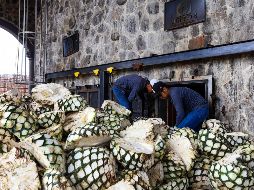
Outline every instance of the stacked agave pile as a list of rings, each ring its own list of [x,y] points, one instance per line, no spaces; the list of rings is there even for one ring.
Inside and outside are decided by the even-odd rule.
[[[32,95],[21,96],[17,91],[10,91],[0,96],[0,189],[29,190],[43,189],[48,190],[95,190],[99,189],[106,190],[149,190],[156,189],[160,190],[213,189],[225,190],[230,189],[251,189],[254,185],[254,146],[247,134],[230,131],[228,126],[215,119],[205,121],[199,134],[188,128],[180,129],[168,126],[159,118],[136,118],[132,124],[129,120],[130,111],[112,101],[106,100],[100,109],[91,108],[81,96],[71,94],[69,90],[58,84],[51,83],[36,86],[32,91]]]

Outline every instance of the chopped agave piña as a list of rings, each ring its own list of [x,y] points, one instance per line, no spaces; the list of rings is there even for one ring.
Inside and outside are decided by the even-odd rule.
[[[1,164],[7,163],[9,162],[13,162],[15,159],[22,158],[29,160],[33,160],[34,162],[34,158],[32,154],[26,150],[20,147],[17,146],[19,145],[17,144],[14,145],[18,147],[13,147],[8,153],[3,154],[3,155],[0,159]]]
[[[239,161],[241,155],[239,152],[235,152],[225,156],[225,157],[218,161],[212,163],[212,164],[209,171],[209,177],[211,181],[214,188],[217,189],[238,189],[247,190],[254,186],[254,174],[252,170],[247,167],[243,165],[241,161]]]
[[[38,103],[33,101],[33,102],[30,103],[29,106],[31,112],[32,112],[35,117],[35,118],[40,117],[38,116],[46,112],[50,112],[53,111],[54,107],[51,105],[42,105]]]
[[[66,142],[65,149],[73,149],[77,147],[91,147],[100,145],[104,144],[109,141],[111,139],[106,128],[105,127],[101,125],[97,125],[96,123],[89,123],[91,124],[86,124],[88,125],[78,127],[68,135]]]
[[[126,128],[126,130],[120,132],[121,137],[125,138],[129,138],[138,139],[149,142],[153,142],[155,137],[154,129],[153,124],[153,123],[146,120],[141,120],[134,122],[131,126]]]
[[[232,151],[232,147],[230,146],[228,141],[226,137],[225,138],[225,134],[218,132],[218,130],[214,130],[214,128],[210,129],[202,129],[199,131],[198,138],[198,142],[199,148],[206,156],[210,157],[210,159],[218,160],[224,157],[226,154],[231,152]]]
[[[246,144],[249,140],[249,135],[241,132],[233,132],[231,133],[226,133],[225,135],[230,144],[234,147],[237,148],[238,146]]]
[[[51,126],[60,124],[64,123],[65,119],[65,113],[61,111],[54,111],[50,112],[46,112],[40,115],[39,116],[37,122],[40,127],[45,128],[51,127]]]
[[[113,185],[108,188],[107,190],[136,190],[133,185],[130,184],[130,182],[127,182],[123,180],[120,181]]]
[[[218,120],[211,119],[204,122],[198,134],[188,128],[181,129],[167,126],[161,118],[138,118],[131,124],[129,119],[131,111],[113,101],[107,100],[103,102],[102,109],[96,109],[88,106],[84,98],[78,95],[72,95],[68,89],[57,83],[37,85],[32,91],[32,96],[21,96],[15,91],[10,91],[0,96],[0,190],[35,190],[39,189],[50,190],[107,190],[149,190],[153,189],[160,190],[184,190],[188,188],[198,190],[221,190],[238,189],[249,190],[254,187],[254,146],[250,140],[249,135],[239,132],[232,132],[228,125]],[[66,163],[64,150],[68,156]],[[116,181],[116,170],[119,175]],[[116,158],[118,165],[114,162]]]
[[[118,116],[113,114],[109,114],[105,112],[98,111],[97,114],[98,123],[110,126],[112,129],[116,129],[117,130],[122,127],[124,128],[122,128],[123,130],[126,126],[127,125],[122,125],[122,121],[125,121],[125,118],[121,117]]]
[[[44,168],[55,168],[59,170],[60,171],[65,171],[65,157],[63,149],[60,143],[54,138],[47,134],[43,133],[39,133],[29,137],[20,143],[20,146],[25,149],[29,151]]]
[[[152,122],[154,130],[154,132],[156,135],[160,135],[163,139],[167,139],[168,131],[170,127],[164,124],[166,123],[160,118],[150,118],[146,120],[148,120],[148,122]]]
[[[17,137],[22,140],[23,139],[31,135],[37,131],[38,130],[38,126],[35,124],[35,120],[34,119],[29,113],[29,112],[21,107],[16,106],[11,104],[6,104],[3,109],[4,111],[1,121],[2,126],[7,129]]]
[[[189,179],[185,177],[183,178],[178,178],[172,179],[168,181],[167,182],[167,183],[162,185],[158,187],[158,190],[187,190],[189,185],[188,180]]]
[[[81,111],[85,109],[88,106],[86,100],[82,97],[78,95],[70,95],[62,99],[58,100],[55,109],[58,110],[68,112]]]
[[[160,161],[156,163],[152,168],[147,171],[147,173],[150,183],[151,187],[153,187],[153,188],[157,186],[157,185],[162,183],[164,179],[164,173],[162,161],[161,163]]]
[[[32,102],[33,100],[31,95],[29,94],[25,94],[21,95],[21,98],[20,99],[22,103],[24,103],[28,104]]]
[[[212,163],[212,160],[209,159],[209,157],[202,156],[198,158],[197,158],[192,169],[191,170],[188,174],[190,186],[193,189],[208,190],[212,190],[212,188],[210,180],[208,176],[209,169]]]
[[[110,100],[105,100],[102,105],[101,108],[106,112],[109,114],[118,115],[120,117],[128,117],[131,113],[131,111],[122,106],[115,102]]]
[[[232,131],[229,126],[229,125],[224,123],[219,120],[215,119],[210,119],[208,120],[204,122],[203,121],[202,128],[205,129],[215,129],[213,130],[218,132],[216,133],[221,133],[221,132],[223,133],[230,132]]]
[[[70,95],[71,95],[71,93],[68,89],[63,86],[59,84],[53,83],[50,83],[46,84],[42,84],[38,85],[32,89],[32,98],[37,102],[43,105],[54,105],[58,100],[63,99],[67,96]]]
[[[110,187],[114,183],[116,178],[115,173],[115,162],[113,157],[107,149],[103,148],[97,148],[93,147],[89,148],[83,148],[77,148],[71,151],[68,156],[67,163],[67,175],[70,179],[73,184],[77,189],[88,190],[93,190],[104,189]]]
[[[155,140],[154,146],[155,154],[155,159],[162,160],[163,156],[164,158],[165,152],[165,146],[166,148],[165,142],[160,135],[157,135],[156,139]]]
[[[72,187],[72,186],[71,182],[59,171],[55,169],[47,169],[44,174],[42,180],[42,185],[44,190],[73,190],[76,188]]]
[[[194,149],[196,150],[198,146],[198,142],[197,138],[198,136],[195,132],[195,131],[187,127],[183,128],[179,128],[173,127],[175,128],[171,128],[168,132],[166,139],[171,139],[171,137],[176,135],[178,136],[185,137],[189,139]]]
[[[163,159],[162,164],[163,162],[164,178],[166,181],[169,180],[178,178],[182,178],[182,177],[186,176],[187,171],[186,166],[180,157],[175,153],[171,151],[172,152],[167,153]]]
[[[11,151],[0,158],[0,189],[7,190],[9,189],[14,190],[39,190],[41,189],[41,185],[39,179],[37,168],[35,162],[29,159],[29,155],[28,157],[22,157],[22,154],[18,154],[20,153],[16,149],[12,149],[12,151]]]
[[[21,95],[20,100],[20,106],[29,111],[30,111],[30,106],[29,106],[33,101],[32,97],[28,94],[23,94],[25,95]]]
[[[140,120],[135,122],[134,122],[132,126],[126,128],[126,130],[120,132],[121,138],[116,138],[111,141],[110,147],[113,152],[113,154],[117,159],[125,168],[131,169],[137,169],[147,171],[153,166],[155,162],[155,158],[158,159],[162,158],[164,154],[164,149],[165,145],[163,139],[158,135],[155,140],[155,134],[154,130],[155,120]]]
[[[123,174],[122,174],[124,181],[130,182],[131,186],[132,184],[136,190],[151,190],[151,188],[148,176],[146,172],[142,171],[136,171],[138,170],[134,171],[123,171]]]
[[[196,158],[197,154],[196,150],[194,149],[189,139],[180,135],[176,135],[178,134],[174,135],[167,141],[167,143],[168,149],[173,152],[182,160],[186,167],[186,170],[189,172],[192,167]]]
[[[76,129],[77,127],[82,126],[83,126],[90,123],[94,123],[96,119],[96,110],[94,108],[90,107],[86,107],[84,110],[77,112],[71,112],[66,115],[66,117],[65,121],[63,125],[65,131],[69,133],[70,132]]]
[[[41,133],[47,134],[56,139],[60,142],[62,141],[63,133],[63,128],[60,124],[58,125],[54,125],[46,129],[39,130],[38,133],[40,133],[43,134]]]
[[[0,95],[0,104],[11,103],[16,104],[14,105],[19,105],[21,101],[20,99],[20,95],[18,91],[15,89],[11,90],[10,90]]]
[[[240,158],[241,162],[247,166],[251,169],[254,170],[254,144],[247,144],[240,146],[233,152],[241,155]]]
[[[116,138],[111,140],[110,145],[110,149],[117,160],[127,169],[133,170],[134,169],[141,169],[145,171],[149,169],[153,166],[154,162],[154,147],[153,143],[148,143],[144,141],[137,139]]]
[[[4,128],[1,128],[1,125],[0,127],[0,158],[3,153],[6,153],[10,151],[14,145],[15,141],[15,139],[14,135],[11,134],[13,133],[8,132],[10,131]]]
[[[118,115],[108,114],[109,113],[99,111],[98,113],[97,111],[97,119],[98,123],[104,125],[106,127],[109,132],[111,137],[119,137],[120,131],[124,130],[126,127],[131,125],[130,121],[125,117],[119,117]]]

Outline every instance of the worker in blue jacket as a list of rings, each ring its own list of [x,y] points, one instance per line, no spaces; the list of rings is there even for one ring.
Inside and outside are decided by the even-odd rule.
[[[165,84],[166,83],[160,82],[158,82],[153,85],[153,89],[157,95],[158,94],[162,99],[172,98],[171,99],[176,111],[176,126],[179,128],[188,127],[196,131],[200,130],[201,123],[208,117],[209,111],[208,101],[201,96],[200,94],[193,90],[189,88],[185,87],[170,87]]]
[[[153,92],[152,85],[151,85],[149,80],[140,76],[135,74],[130,74],[132,75],[126,75],[116,80],[114,84],[112,89],[115,96],[119,104],[125,107],[130,110],[131,110],[132,101],[137,97],[139,97],[142,99],[144,99],[144,93],[151,93]]]

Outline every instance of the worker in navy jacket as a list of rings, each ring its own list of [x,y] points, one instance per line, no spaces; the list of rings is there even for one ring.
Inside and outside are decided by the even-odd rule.
[[[160,82],[158,82],[154,84],[153,89],[157,95],[158,94],[162,99],[172,98],[171,99],[176,111],[176,126],[179,128],[188,127],[196,131],[200,130],[200,124],[208,117],[209,111],[208,104],[207,100],[203,98],[200,94],[193,90],[189,88],[185,87],[170,87],[165,84],[166,83]]]
[[[130,110],[131,110],[132,101],[137,97],[139,97],[142,99],[144,99],[144,93],[149,93],[153,92],[152,85],[151,85],[149,80],[138,75],[134,74],[130,75],[126,75],[117,79],[113,86],[113,92],[119,104],[125,107]]]

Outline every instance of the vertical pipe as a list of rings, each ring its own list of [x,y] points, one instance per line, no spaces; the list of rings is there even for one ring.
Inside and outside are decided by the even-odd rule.
[[[20,32],[20,26],[21,12],[21,7],[20,9],[21,4],[21,0],[19,0],[19,19],[18,24],[19,22],[18,35],[18,41],[20,40],[20,36],[19,38]],[[18,77],[19,68],[18,65],[19,67],[20,51],[19,53],[20,49],[18,46],[18,58],[16,67],[17,73],[16,83],[17,82],[19,81],[17,81]]]
[[[35,16],[34,21],[35,21],[34,30],[34,52],[31,54],[34,56],[32,60],[32,57],[29,62],[29,93],[31,93],[31,91],[34,86],[34,80],[35,82],[34,77],[35,77],[34,73],[34,69],[36,68],[34,68],[36,61],[36,47],[37,31],[37,9],[38,5],[37,0],[35,0],[35,14],[34,12]]]
[[[47,27],[48,19],[48,4],[47,0],[45,2],[45,14],[44,12],[45,16],[45,30],[44,45],[44,57],[43,72],[43,81],[45,81],[46,66],[47,62],[47,47],[48,43],[47,45],[48,30],[48,25]]]
[[[105,71],[101,71],[100,74],[100,85],[99,94],[99,98],[100,102],[99,100],[100,105],[98,106],[101,106],[104,101],[104,100],[108,99],[109,82],[109,74]]]
[[[26,77],[27,73],[27,67],[26,69],[27,64],[26,55],[27,50],[26,52],[27,45],[28,35],[30,33],[27,33],[28,29],[28,13],[29,9],[28,0],[26,0],[26,16],[25,31],[25,47],[24,45],[25,49],[24,55],[25,61],[24,59],[25,65],[25,69],[24,67],[25,73],[24,72],[25,76],[25,82],[27,82],[27,75]]]
[[[39,52],[39,64],[38,62],[39,66],[39,72],[38,70],[39,74],[41,80],[42,75],[42,71],[41,73],[42,67],[42,60],[41,56],[42,52],[42,35],[43,31],[42,30],[43,26],[42,23],[43,11],[42,6],[43,8],[42,0],[40,2],[41,11],[40,9],[40,34],[39,45],[40,43]]]
[[[22,46],[23,44],[22,53],[21,68],[21,78],[23,73],[23,67],[24,55],[24,51],[25,47],[24,49],[25,43],[24,44],[25,38],[25,28],[26,14],[26,10],[25,12],[26,8],[26,0],[23,0],[23,21],[22,36]]]

